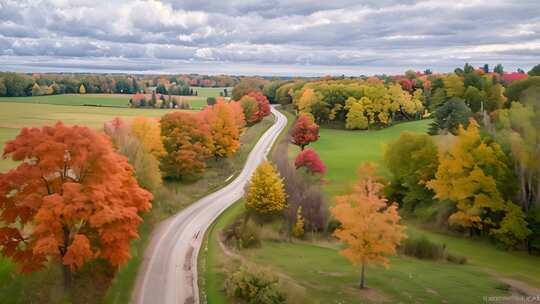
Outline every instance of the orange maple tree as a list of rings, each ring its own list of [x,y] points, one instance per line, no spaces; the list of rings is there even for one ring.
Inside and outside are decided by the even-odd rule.
[[[230,102],[230,106],[233,112],[234,118],[238,128],[241,129],[246,126],[246,121],[242,106],[241,106],[239,102],[235,101],[231,101],[233,102]],[[218,97],[218,101],[220,100]]]
[[[215,157],[228,157],[234,154],[240,146],[239,136],[240,136],[239,130],[235,119],[233,110],[230,104],[221,99],[217,100],[216,104],[205,108],[202,114],[206,122],[209,126],[211,135],[214,143],[212,152]]]
[[[96,259],[105,259],[115,266],[125,263],[129,258],[129,241],[138,237],[137,229],[142,220],[139,213],[151,209],[152,194],[139,187],[133,175],[133,170],[124,156],[116,153],[107,137],[86,127],[58,124],[39,128],[24,128],[16,138],[6,143],[2,157],[19,162],[17,167],[0,175],[0,220],[3,224],[0,228],[0,252],[14,261],[22,272],[30,272],[42,269],[49,260],[56,260],[64,264],[64,282],[68,288],[71,281],[71,273],[87,262]]]
[[[369,163],[359,168],[358,172],[360,179],[353,189],[352,194],[336,197],[337,205],[330,210],[334,216],[342,225],[333,234],[348,245],[340,253],[355,265],[361,265],[361,275],[360,288],[365,288],[365,266],[370,263],[378,263],[387,266],[389,262],[387,256],[396,254],[396,248],[402,240],[407,237],[404,233],[405,227],[399,224],[400,217],[395,203],[388,205],[386,199],[381,195],[384,185],[380,182],[381,178],[376,175],[376,168]]]
[[[163,140],[163,144],[166,152],[164,156],[160,158],[161,163],[160,167],[165,177],[174,178],[181,178],[187,175],[199,174],[204,172],[206,167],[205,161],[210,157],[214,145],[209,126],[200,113],[184,112],[173,112],[162,117],[161,122],[161,135]]]

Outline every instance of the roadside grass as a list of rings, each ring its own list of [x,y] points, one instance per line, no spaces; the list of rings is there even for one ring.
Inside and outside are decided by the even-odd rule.
[[[235,155],[227,159],[214,160],[209,162],[209,166],[201,179],[191,182],[172,182],[165,185],[169,190],[166,196],[157,200],[154,204],[151,213],[145,217],[145,223],[140,230],[140,239],[132,243],[131,248],[131,254],[133,258],[124,266],[120,268],[118,274],[114,279],[109,289],[105,298],[105,303],[126,303],[130,302],[131,294],[135,284],[137,275],[144,256],[144,252],[154,226],[161,221],[171,216],[206,195],[224,186],[232,180],[231,175],[236,176],[242,169],[249,154],[263,133],[274,123],[274,116],[270,116],[255,125],[247,128],[241,137],[241,146]]]
[[[199,278],[199,287],[201,299],[201,303],[224,304],[230,303],[224,291],[224,282],[226,278],[226,266],[233,260],[225,254],[218,243],[219,234],[222,229],[233,221],[239,215],[243,213],[245,209],[243,199],[236,202],[217,218],[207,232],[205,238],[201,252],[198,258]]]
[[[197,91],[197,96],[206,98],[207,97],[216,97],[220,96],[220,92],[224,92],[224,89],[227,89],[229,97],[231,95],[233,87],[218,87],[214,88],[208,87],[196,87],[192,86],[191,88],[195,91]]]

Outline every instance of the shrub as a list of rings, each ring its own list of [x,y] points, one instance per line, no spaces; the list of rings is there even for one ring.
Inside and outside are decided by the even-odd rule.
[[[446,259],[448,262],[462,265],[467,263],[467,258],[464,256],[449,253],[446,255]]]
[[[223,234],[226,242],[230,243],[233,242],[237,249],[258,247],[261,245],[260,236],[260,230],[258,226],[244,216],[239,216],[233,223],[228,226],[223,230]]]
[[[225,289],[228,296],[243,300],[250,304],[276,304],[287,303],[287,299],[286,294],[281,286],[278,277],[273,274],[269,269],[265,269],[253,266],[250,267],[242,266],[239,270],[229,275],[225,281]]]
[[[211,106],[215,104],[216,104],[216,98],[214,97],[207,97],[207,105]]]
[[[401,249],[404,254],[409,256],[413,256],[420,259],[438,260],[443,258],[445,254],[445,245],[442,245],[434,243],[424,236],[420,237],[410,237],[401,243]]]

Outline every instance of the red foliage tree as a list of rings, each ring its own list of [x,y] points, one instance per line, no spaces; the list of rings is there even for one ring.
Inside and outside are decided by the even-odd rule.
[[[305,149],[298,154],[295,160],[295,164],[296,170],[304,166],[310,173],[314,174],[318,173],[319,174],[326,174],[326,168],[324,164],[317,153],[312,149]]]
[[[305,146],[312,142],[317,141],[319,137],[319,127],[314,121],[312,117],[308,114],[302,113],[299,117],[295,123],[292,130],[292,139],[294,144],[300,146],[301,150],[304,150]]]
[[[18,166],[6,173],[0,174],[0,220],[3,224],[0,229],[0,252],[14,261],[22,272],[30,272],[42,269],[49,260],[56,260],[63,264],[65,285],[69,288],[71,281],[71,272],[81,267],[84,263],[97,258],[107,260],[115,267],[129,260],[129,241],[138,237],[137,229],[142,220],[138,213],[151,209],[152,194],[139,187],[134,177],[132,168],[125,157],[116,153],[107,137],[86,127],[76,126],[71,127],[58,123],[54,126],[46,126],[42,128],[24,128],[14,140],[7,142],[2,156],[20,162]]]
[[[258,111],[256,114],[257,118],[259,121],[270,114],[271,113],[270,108],[270,104],[266,96],[264,95],[259,91],[253,91],[248,94],[248,96],[252,97],[257,101],[258,105]]]
[[[212,137],[209,125],[205,122],[204,117],[200,113],[182,112],[175,112],[164,115],[161,121],[161,134],[166,154],[161,159],[161,169],[165,177],[174,178],[181,178],[187,175],[199,174],[204,172],[206,167],[205,161],[211,156],[211,152],[214,150]]]

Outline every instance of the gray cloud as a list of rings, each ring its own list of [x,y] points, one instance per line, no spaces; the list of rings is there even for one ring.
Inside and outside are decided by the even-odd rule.
[[[503,63],[509,68],[528,68],[540,62],[540,7],[536,0],[515,2],[502,0],[374,0],[367,1],[347,0],[326,1],[290,0],[241,0],[223,1],[189,0],[84,1],[80,0],[0,0],[0,64],[6,68],[26,69],[79,68],[83,70],[169,71],[184,72],[187,66],[194,68],[198,65],[212,73],[212,68],[227,67],[230,74],[247,73],[252,74],[286,72],[288,65],[291,73],[311,74],[319,70],[321,74],[351,72],[357,73],[398,72],[408,68],[423,69],[448,70],[467,61],[474,64]],[[48,61],[43,64],[35,58]],[[66,58],[71,60],[66,66]]]

